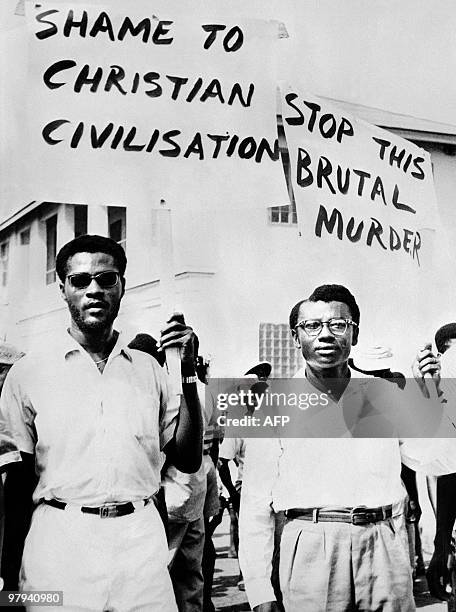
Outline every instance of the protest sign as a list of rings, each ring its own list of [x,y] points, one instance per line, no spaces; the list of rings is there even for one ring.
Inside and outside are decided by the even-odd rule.
[[[301,95],[290,89],[283,94],[283,120],[293,166],[292,174],[294,191],[304,237],[321,238],[322,246],[331,248],[334,243],[353,244],[360,256],[368,255],[369,251],[379,251],[386,260],[396,255],[409,257],[419,266],[425,238],[423,230],[436,228],[436,206],[431,163],[429,154],[412,143],[349,115],[335,105],[311,95]]]
[[[203,8],[197,2],[193,16],[181,16],[178,3],[153,3],[137,2],[127,7],[114,2],[104,4],[80,2],[64,3],[46,0],[38,5],[27,3],[29,38],[29,118],[26,135],[34,197],[69,202],[121,202],[128,205],[149,199],[152,191],[173,205],[215,207],[277,204],[284,201],[285,193],[277,140],[274,59],[277,25],[258,20],[218,19],[213,9]]]
[[[291,161],[290,173],[297,210],[299,227],[306,256],[306,277],[310,286],[329,282],[345,284],[360,298],[368,325],[363,326],[363,338],[368,342],[397,344],[398,333],[403,332],[405,317],[413,330],[419,330],[432,308],[435,258],[434,239],[439,223],[430,156],[415,144],[352,116],[328,100],[288,87],[282,87],[283,123]],[[400,321],[401,330],[393,321]]]

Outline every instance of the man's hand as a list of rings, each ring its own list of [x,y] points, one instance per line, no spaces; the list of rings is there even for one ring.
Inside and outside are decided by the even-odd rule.
[[[454,562],[454,557],[450,556],[451,550],[451,546],[449,542],[441,538],[441,544],[436,543],[434,553],[427,569],[426,574],[430,594],[435,597],[442,600],[448,600],[450,595],[446,590],[447,585],[451,584],[451,573],[449,567],[449,561],[451,558]]]
[[[440,377],[440,371],[441,367],[439,358],[432,353],[431,347],[431,343],[427,343],[423,349],[419,351],[412,365],[412,371],[414,376],[424,395],[429,396],[429,392],[426,387],[424,377],[428,375],[432,377],[438,392],[439,391]]]
[[[183,313],[174,313],[169,319],[161,331],[161,336],[158,344],[160,352],[171,347],[176,347],[180,349],[182,368],[183,375],[191,375],[195,373],[196,358],[198,354],[199,341],[192,328],[185,324]]]
[[[270,602],[266,602],[254,607],[253,610],[255,612],[280,612],[280,608],[277,602],[276,601],[272,601]]]

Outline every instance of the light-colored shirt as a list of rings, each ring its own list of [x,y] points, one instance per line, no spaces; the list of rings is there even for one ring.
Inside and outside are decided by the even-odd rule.
[[[223,429],[217,422],[217,418],[220,413],[216,406],[216,402],[213,393],[206,387],[204,394],[201,394],[202,399],[204,396],[204,402],[211,412],[208,423],[204,431],[203,446],[203,450],[206,454],[211,450],[214,440],[222,441],[224,434]]]
[[[0,411],[20,450],[27,453],[34,453],[39,481],[33,496],[36,503],[42,498],[53,498],[78,505],[95,506],[107,503],[133,501],[145,498],[158,491],[162,461],[160,451],[173,436],[180,402],[177,396],[169,396],[166,374],[151,356],[128,347],[120,335],[101,373],[87,352],[67,333],[63,331],[53,344],[26,356],[14,365],[7,376],[0,401]]]
[[[7,425],[4,419],[0,417],[0,468],[13,463],[21,461],[20,453],[14,438]]]
[[[296,438],[248,439],[244,470],[240,517],[240,562],[251,607],[275,599],[270,579],[274,537],[274,512],[293,508],[376,506],[394,504],[399,508],[406,493],[400,477],[401,460],[413,469],[420,469],[439,474],[453,471],[456,466],[456,440],[377,438]],[[347,398],[358,399],[361,392],[365,398],[369,388],[352,379],[339,401],[332,404],[337,419]],[[392,390],[398,394],[403,393],[389,382],[380,381],[380,386],[387,385],[385,392]],[[377,378],[374,387],[377,396],[379,386]]]
[[[190,522],[202,517],[207,488],[207,482],[208,462],[203,460],[198,472],[188,474],[179,470],[173,465],[169,465],[163,479],[163,485],[165,489],[165,496],[168,515],[170,521],[179,522]],[[206,386],[198,381],[198,393],[202,410],[203,424],[205,429],[212,420],[215,412],[215,405],[212,401],[208,402],[206,394]]]
[[[243,469],[245,456],[246,444],[245,439],[236,437],[230,438],[226,437],[220,446],[219,453],[219,458],[222,459],[235,461],[237,465],[237,471],[236,482],[242,482],[243,478]]]

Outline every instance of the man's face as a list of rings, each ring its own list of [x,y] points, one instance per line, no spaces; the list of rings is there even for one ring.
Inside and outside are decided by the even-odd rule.
[[[341,336],[334,335],[329,329],[327,325],[323,325],[321,332],[316,337],[310,337],[300,326],[293,333],[296,346],[300,347],[304,358],[309,366],[315,371],[338,367],[346,363],[350,355],[351,347],[356,344],[358,335],[358,328],[353,326],[349,325],[345,334]],[[350,309],[345,303],[339,302],[304,302],[300,307],[298,321],[314,319],[326,322],[333,318],[352,319]]]
[[[112,256],[104,253],[93,253],[81,252],[74,255],[67,261],[67,276],[64,283],[59,284],[63,298],[68,305],[73,322],[82,332],[100,332],[110,327],[117,316],[124,291],[125,280],[121,277],[114,286],[106,288],[101,287],[95,279],[91,279],[89,286],[79,289],[72,286],[68,276],[81,273],[88,273],[93,275],[108,271],[119,272]]]

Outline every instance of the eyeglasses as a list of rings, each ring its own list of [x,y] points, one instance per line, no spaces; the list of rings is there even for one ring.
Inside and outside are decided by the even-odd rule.
[[[120,276],[118,272],[114,271],[104,271],[93,275],[85,272],[72,274],[68,275],[67,278],[71,286],[75,289],[83,289],[89,286],[94,278],[101,289],[106,289],[114,287],[118,283]]]
[[[358,326],[355,322],[349,319],[339,318],[333,318],[327,321],[323,321],[316,319],[303,320],[297,323],[295,329],[299,327],[303,329],[309,337],[315,337],[319,335],[323,329],[323,325],[326,325],[331,333],[336,336],[343,336],[347,331],[349,325]]]

